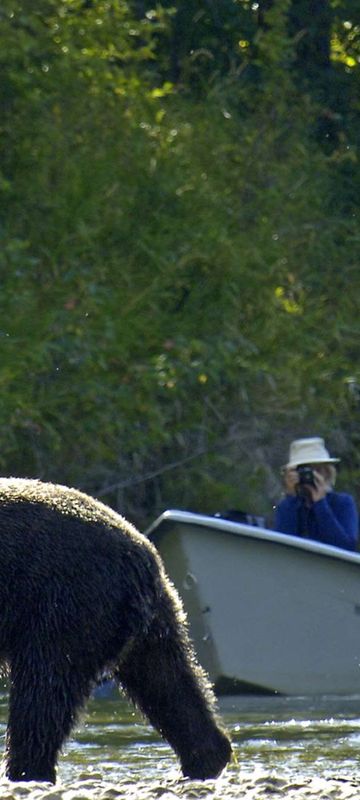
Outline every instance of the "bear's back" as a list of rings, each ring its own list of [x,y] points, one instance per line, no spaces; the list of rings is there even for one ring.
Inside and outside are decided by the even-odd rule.
[[[159,557],[150,541],[123,517],[104,504],[77,490],[64,486],[29,479],[13,478],[0,478],[0,579],[6,580],[6,571],[14,565],[28,564],[28,570],[39,560],[49,571],[50,565],[58,564],[58,569],[69,574],[77,562],[78,570],[88,572],[102,561],[111,564],[116,568],[116,563],[127,559],[129,568],[129,557],[135,566],[137,558],[152,569],[155,561],[159,565]]]
[[[36,506],[40,505],[61,515],[75,518],[79,521],[117,528],[134,536],[143,539],[135,527],[123,517],[108,506],[80,491],[66,486],[33,479],[11,478],[0,478],[0,512],[2,507],[20,503]]]
[[[128,630],[133,632],[151,620],[162,589],[160,560],[153,545],[126,520],[108,507],[83,493],[67,487],[28,479],[0,478],[0,654],[7,651],[9,636],[4,634],[2,620],[12,608],[12,638],[17,637],[24,627],[30,630],[34,619],[54,617],[57,629],[64,631],[72,618],[78,641],[84,643],[90,637],[99,638],[98,621],[102,619],[105,632],[111,620],[120,620],[122,607],[127,607]],[[87,617],[85,628],[79,610]]]

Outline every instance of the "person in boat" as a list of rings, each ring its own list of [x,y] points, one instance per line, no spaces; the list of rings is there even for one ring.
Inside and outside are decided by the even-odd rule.
[[[330,456],[323,439],[316,437],[294,440],[290,446],[289,461],[283,468],[285,495],[276,508],[274,526],[276,531],[312,539],[327,544],[354,551],[357,546],[359,526],[357,509],[353,498],[350,494],[334,491],[336,476],[336,464],[340,460]]]

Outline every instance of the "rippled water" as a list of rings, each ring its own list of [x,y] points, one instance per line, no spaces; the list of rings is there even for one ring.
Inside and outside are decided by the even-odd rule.
[[[224,698],[220,700],[220,710],[233,739],[236,759],[217,781],[195,782],[182,779],[175,756],[172,751],[115,690],[108,698],[91,700],[81,722],[75,730],[59,762],[58,782],[54,788],[44,784],[11,784],[3,779],[0,783],[0,800],[27,798],[31,800],[83,800],[127,798],[131,800],[175,800],[179,798],[245,798],[249,800],[272,797],[301,798],[360,798],[360,698],[324,698],[317,700],[301,698],[248,697]],[[6,694],[0,696],[0,726],[2,746],[4,742],[7,709]]]

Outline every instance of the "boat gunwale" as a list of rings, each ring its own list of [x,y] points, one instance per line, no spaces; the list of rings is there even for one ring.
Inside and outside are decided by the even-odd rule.
[[[177,523],[189,524],[202,528],[213,529],[227,533],[248,538],[276,543],[287,547],[321,555],[341,561],[345,561],[360,565],[360,553],[346,550],[335,546],[322,543],[314,540],[306,539],[260,527],[232,521],[213,516],[174,509],[168,509],[161,514],[144,533],[150,540],[154,534],[162,526],[172,522]]]

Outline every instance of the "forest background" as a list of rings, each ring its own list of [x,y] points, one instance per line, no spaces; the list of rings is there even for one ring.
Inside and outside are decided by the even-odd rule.
[[[281,491],[280,467],[286,459],[290,440],[303,435],[323,435],[331,452],[343,459],[337,483],[360,499],[359,355],[360,237],[359,214],[360,50],[360,3],[349,0],[258,0],[178,0],[161,2],[109,0],[3,0],[0,12],[1,109],[0,406],[0,473],[73,484],[113,505],[143,528],[168,506],[211,513],[231,507],[265,515],[271,525],[272,508]]]

